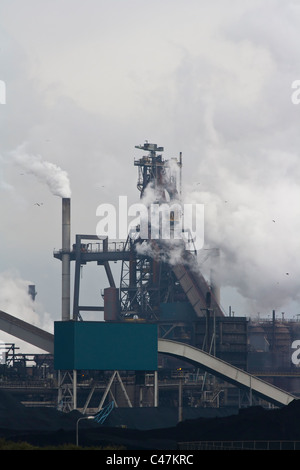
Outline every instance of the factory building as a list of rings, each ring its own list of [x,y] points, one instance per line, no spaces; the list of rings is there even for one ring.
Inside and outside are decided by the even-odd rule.
[[[165,161],[162,147],[146,142],[136,148],[144,154],[133,162],[138,170],[137,188],[140,194],[140,215],[137,225],[132,225],[125,240],[112,240],[105,234],[77,234],[71,244],[71,199],[62,198],[62,249],[54,253],[54,257],[62,262],[62,304],[61,321],[55,323],[53,346],[49,355],[35,356],[36,367],[26,367],[26,357],[22,363],[24,367],[15,376],[31,384],[28,371],[44,384],[44,391],[37,387],[30,397],[24,385],[21,392],[25,401],[46,402],[66,411],[77,408],[84,412],[99,410],[111,400],[119,407],[163,407],[188,408],[240,406],[256,403],[268,404],[268,392],[261,391],[259,382],[253,389],[241,380],[237,383],[229,374],[245,372],[245,380],[259,378],[291,395],[292,400],[300,391],[297,362],[292,360],[293,346],[298,339],[300,324],[276,318],[274,311],[270,321],[250,319],[225,313],[221,308],[216,257],[210,280],[205,279],[197,259],[199,234],[185,223],[181,192],[182,155]],[[81,267],[94,262],[105,272],[109,286],[103,289],[103,302],[96,305],[81,305]],[[2,382],[9,383],[19,359],[12,349],[6,351],[6,359],[1,366]],[[14,321],[2,314],[0,325],[4,330]],[[110,263],[120,263],[120,274],[117,280],[113,274]],[[176,345],[187,346],[187,354],[176,354]],[[71,287],[71,269],[74,265],[74,285]],[[211,356],[219,361],[215,366],[210,365]],[[43,333],[35,331],[35,335],[40,337]],[[279,401],[272,396],[271,403]],[[214,248],[214,255],[218,254],[218,248]]]

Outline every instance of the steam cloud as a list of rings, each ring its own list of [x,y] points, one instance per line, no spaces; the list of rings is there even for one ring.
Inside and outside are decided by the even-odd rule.
[[[216,145],[203,155],[200,167],[200,183],[194,188],[187,184],[183,189],[182,203],[203,204],[205,208],[204,233],[205,241],[204,249],[198,251],[198,263],[200,272],[209,280],[211,276],[211,270],[216,269],[220,287],[234,288],[238,294],[247,300],[247,311],[237,312],[248,315],[285,308],[292,302],[299,302],[298,280],[300,275],[298,258],[299,248],[298,236],[300,215],[298,202],[299,198],[297,155],[263,150],[258,151],[265,166],[256,167],[256,159],[249,158],[247,162],[247,170],[249,174],[244,172],[243,167],[233,172],[231,166],[235,156],[230,155]],[[182,245],[176,240],[163,240],[165,249],[157,253],[151,244],[146,241],[136,247],[138,253],[165,261],[172,265],[182,262],[183,258]],[[158,201],[159,197],[154,188],[148,186],[141,201],[147,206]],[[212,175],[210,163],[212,152],[217,163]],[[280,177],[283,171],[285,175],[285,181]],[[216,251],[221,255],[217,259],[215,255]],[[200,186],[203,190],[195,190]],[[263,178],[266,173],[268,178]]]
[[[41,328],[47,331],[52,331],[53,327],[53,324],[48,313],[44,311],[42,305],[32,299],[28,292],[28,286],[33,283],[25,280],[21,278],[18,272],[14,270],[11,270],[0,273],[0,310],[23,320],[31,324]],[[5,333],[1,332],[0,338],[0,342],[12,342],[11,338]],[[32,346],[28,346],[28,344],[24,343],[25,349],[32,350]]]
[[[0,274],[0,309],[10,314],[22,319],[35,325],[37,325],[39,321],[37,313],[34,310],[34,303],[32,299],[28,294],[28,285],[32,284],[31,282],[21,279],[17,273],[13,272],[5,272]]]
[[[189,197],[192,202],[202,202],[205,207],[205,234],[206,248],[220,248],[220,282],[222,287],[233,287],[243,298],[248,300],[247,314],[252,314],[285,308],[292,302],[299,302],[299,285],[298,281],[300,273],[299,258],[299,214],[298,157],[295,153],[282,155],[275,151],[256,151],[261,157],[261,165],[256,167],[257,159],[247,159],[247,172],[241,168],[237,169],[229,175],[228,172],[235,156],[229,156],[215,147],[215,170],[212,176],[209,172],[209,155],[204,156],[201,167],[203,191],[189,191]],[[280,174],[285,174],[284,180]]]
[[[151,257],[158,260],[165,262],[172,266],[182,263],[184,260],[184,255],[185,245],[183,237],[178,238],[179,232],[177,234],[177,238],[168,238],[163,236],[163,232],[159,220],[151,219],[151,229],[160,234],[160,250],[150,241],[144,239],[143,242],[136,244],[136,250],[138,254]],[[147,207],[148,207],[159,202],[161,197],[161,188],[156,188],[149,184],[145,189],[141,202]],[[166,204],[172,207],[173,203],[176,208],[183,207],[179,197],[170,201],[166,201]],[[177,169],[175,162],[172,169],[174,174]],[[170,222],[166,219],[167,225]],[[190,227],[183,227],[186,229]],[[168,228],[170,229],[170,224]]]
[[[50,162],[45,161],[39,156],[31,155],[25,152],[24,145],[22,145],[15,150],[12,155],[17,164],[29,173],[33,175],[42,183],[46,183],[53,195],[63,198],[68,198],[71,196],[71,192],[69,178],[67,172],[63,170],[58,166]]]

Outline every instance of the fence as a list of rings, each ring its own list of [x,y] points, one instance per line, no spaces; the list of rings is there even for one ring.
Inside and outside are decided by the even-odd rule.
[[[300,441],[197,441],[193,442],[178,442],[178,449],[183,450],[300,450]]]

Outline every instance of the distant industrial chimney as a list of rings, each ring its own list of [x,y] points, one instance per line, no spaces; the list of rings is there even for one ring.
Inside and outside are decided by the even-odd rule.
[[[66,321],[70,320],[70,225],[71,215],[70,208],[71,204],[70,202],[70,198],[63,198],[62,201],[62,321]]]
[[[35,298],[37,294],[35,287],[35,285],[28,285],[28,295],[33,299],[31,300],[35,301]]]

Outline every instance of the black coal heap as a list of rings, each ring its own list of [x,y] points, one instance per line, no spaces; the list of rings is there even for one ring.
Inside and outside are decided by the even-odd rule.
[[[238,441],[256,440],[269,441],[276,440],[293,441],[300,440],[300,400],[294,400],[288,405],[281,408],[271,409],[266,409],[262,407],[252,407],[241,409],[237,414],[221,417],[188,419],[172,427],[143,430],[107,426],[98,424],[93,421],[82,421],[80,425],[80,435],[81,445],[90,446],[99,445],[97,446],[115,445],[124,446],[128,449],[176,449],[178,442],[217,440]],[[0,437],[16,441],[24,441],[38,446],[58,445],[75,442],[76,423],[82,415],[77,411],[63,413],[52,408],[40,407],[26,407],[13,398],[10,394],[0,390]]]

